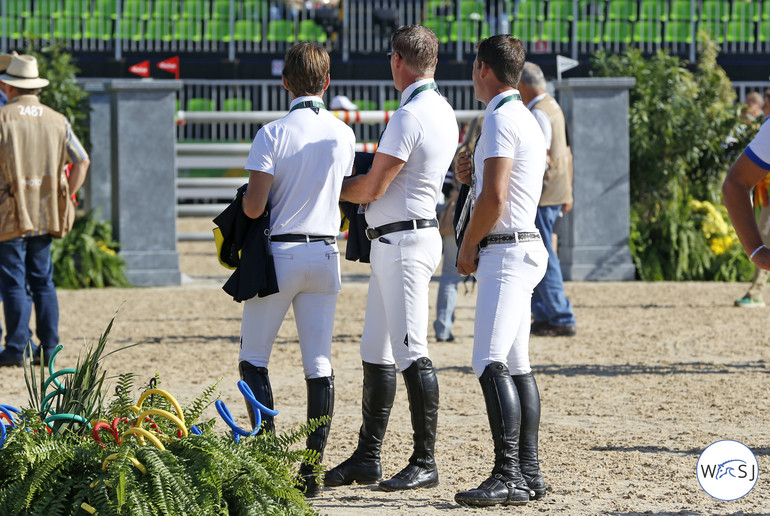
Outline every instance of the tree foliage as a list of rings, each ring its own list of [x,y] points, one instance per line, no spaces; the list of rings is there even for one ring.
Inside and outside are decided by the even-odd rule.
[[[756,132],[758,124],[744,122],[735,104],[736,96],[728,78],[716,61],[719,47],[711,41],[705,41],[700,48],[700,58],[692,71],[678,58],[661,51],[647,58],[637,49],[629,49],[624,54],[597,53],[593,59],[594,75],[605,77],[634,77],[637,83],[630,93],[629,125],[630,133],[631,230],[629,244],[639,277],[644,280],[750,280],[753,269],[742,251],[731,226],[725,225],[725,234],[717,234],[703,228],[707,219],[722,228],[714,218],[728,220],[721,204],[721,185],[727,170]],[[716,210],[707,210],[693,201],[710,203]]]

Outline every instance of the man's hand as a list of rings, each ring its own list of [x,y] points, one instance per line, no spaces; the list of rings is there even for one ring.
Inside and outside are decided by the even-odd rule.
[[[570,212],[571,211],[573,206],[573,202],[570,202],[562,204],[562,214],[566,214]]]
[[[454,170],[455,176],[458,181],[464,184],[470,184],[473,171],[472,156],[470,152],[464,151],[457,154]]]
[[[468,275],[476,271],[478,267],[479,257],[479,250],[477,246],[467,244],[467,241],[463,241],[460,250],[458,254],[457,263],[458,272],[463,275]]]

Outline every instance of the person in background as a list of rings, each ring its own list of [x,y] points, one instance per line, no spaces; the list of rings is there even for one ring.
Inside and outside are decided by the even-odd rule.
[[[547,271],[542,281],[535,287],[532,299],[532,312],[534,319],[531,330],[535,336],[576,336],[576,323],[571,304],[564,291],[564,286],[560,262],[553,244],[554,225],[558,218],[572,209],[573,200],[572,189],[572,167],[571,154],[566,139],[566,126],[563,113],[557,102],[547,92],[547,84],[541,68],[533,63],[528,62],[524,65],[519,86],[519,90],[523,100],[534,116],[544,135],[547,152],[546,169],[535,221],[549,255]]]
[[[436,318],[433,323],[436,342],[451,342],[455,340],[452,330],[455,317],[454,313],[457,299],[457,286],[462,277],[457,271],[456,265],[457,247],[453,222],[453,216],[459,193],[459,186],[455,180],[453,170],[448,170],[442,190],[446,199],[439,214],[439,229],[442,239],[442,252],[443,258],[436,305]]]
[[[89,157],[64,116],[41,103],[37,95],[50,81],[39,76],[37,59],[28,55],[14,55],[4,74],[0,76],[0,83],[9,103],[0,109],[0,221],[0,284],[7,332],[5,349],[0,355],[0,366],[21,366],[25,348],[31,337],[29,322],[34,303],[36,318],[36,334],[41,344],[33,353],[33,360],[47,362],[59,342],[58,326],[59,318],[58,300],[53,280],[51,245],[52,237],[63,237],[71,228],[75,208],[71,196],[78,191],[84,182],[90,163]],[[73,163],[69,178],[64,173],[66,162]]]

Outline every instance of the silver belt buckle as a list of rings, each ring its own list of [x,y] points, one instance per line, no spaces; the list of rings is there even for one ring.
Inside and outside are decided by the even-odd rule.
[[[365,232],[367,239],[371,241],[376,239],[378,234],[378,233],[375,228],[366,227]]]

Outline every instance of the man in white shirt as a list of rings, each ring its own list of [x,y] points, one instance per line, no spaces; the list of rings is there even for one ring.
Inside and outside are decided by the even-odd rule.
[[[531,370],[528,354],[532,291],[546,272],[548,255],[534,222],[542,185],[546,154],[545,143],[536,120],[524,105],[517,89],[525,59],[522,42],[508,35],[498,35],[482,40],[479,44],[472,74],[476,98],[486,104],[484,123],[473,157],[472,170],[467,153],[459,158],[456,173],[459,180],[471,184],[471,214],[458,255],[458,271],[462,274],[476,274],[478,288],[472,365],[481,385],[494,444],[495,462],[491,476],[476,489],[456,494],[455,499],[460,504],[471,506],[522,504],[545,495],[545,487],[537,457],[537,436],[540,412],[539,394]]]
[[[424,26],[403,26],[392,35],[392,49],[388,54],[395,87],[402,92],[400,107],[393,115],[381,139],[370,172],[345,181],[341,199],[366,205],[367,236],[371,241],[371,272],[361,350],[364,371],[363,418],[357,449],[350,458],[326,474],[325,483],[328,487],[354,483],[373,484],[381,480],[380,451],[395,393],[395,366],[403,374],[408,394],[414,433],[414,451],[407,466],[392,478],[378,484],[383,490],[392,491],[437,486],[438,475],[434,454],[438,405],[438,384],[427,346],[429,281],[440,261],[442,243],[435,210],[446,171],[450,165],[460,135],[452,108],[439,93],[433,78],[437,60],[439,42],[435,34]]]
[[[328,417],[329,421],[311,433],[307,440],[307,448],[316,451],[320,462],[329,432],[334,402],[334,388],[331,361],[331,345],[337,298],[341,286],[339,256],[336,239],[339,228],[338,202],[343,178],[351,173],[354,159],[355,136],[352,130],[326,110],[322,97],[329,84],[330,59],[327,52],[316,43],[298,43],[287,52],[283,73],[283,83],[293,98],[288,115],[262,127],[255,136],[245,168],[250,172],[248,187],[243,199],[243,212],[250,218],[261,217],[270,202],[270,245],[274,261],[279,292],[262,298],[252,298],[244,303],[239,362],[241,377],[250,386],[258,401],[269,408],[274,408],[267,368],[272,346],[289,307],[293,306],[307,390],[307,419]],[[313,474],[313,464],[302,464],[300,484],[307,496],[316,496],[320,489]],[[266,418],[265,430],[273,430],[273,418]]]

